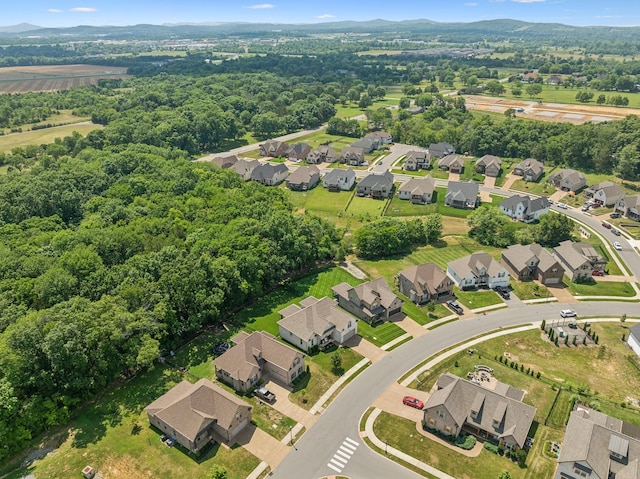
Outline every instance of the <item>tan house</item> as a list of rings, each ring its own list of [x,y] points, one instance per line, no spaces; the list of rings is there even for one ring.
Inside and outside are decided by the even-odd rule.
[[[554,255],[564,267],[567,275],[571,281],[577,281],[592,278],[592,271],[597,270],[604,271],[607,262],[590,243],[574,242],[568,240],[563,242],[552,251]]]
[[[525,181],[530,181],[535,182],[539,180],[543,175],[544,171],[544,167],[543,163],[533,158],[529,158],[521,162],[515,166],[513,170],[513,174],[517,176],[522,176]]]
[[[340,157],[335,150],[330,147],[325,145],[321,145],[310,152],[307,156],[307,162],[311,164],[318,164],[324,162],[329,163],[333,163],[339,160]]]
[[[539,280],[543,285],[556,284],[561,284],[565,270],[557,258],[539,244],[534,244],[526,245],[516,244],[510,246],[502,252],[502,263],[512,276],[521,281]]]
[[[267,157],[271,157],[276,158],[285,156],[289,148],[288,144],[278,140],[268,140],[259,145],[259,152],[261,156]]]
[[[561,169],[549,176],[548,182],[558,189],[564,191],[568,191],[577,192],[586,186],[586,178],[584,174],[572,169]]]
[[[521,402],[525,392],[500,382],[493,390],[487,389],[481,385],[447,373],[439,377],[436,386],[437,390],[427,400],[424,410],[424,423],[426,427],[457,438],[463,431],[498,444],[506,448],[513,449],[524,448],[527,436],[536,412],[536,408]]]
[[[221,168],[224,169],[230,168],[232,166],[238,161],[238,157],[235,155],[232,155],[228,156],[216,157],[211,160],[212,163],[215,164]]]
[[[257,160],[252,160],[242,158],[229,167],[229,169],[234,171],[245,181],[251,180],[251,176],[253,172],[261,163]]]
[[[442,158],[438,161],[438,168],[447,171],[451,173],[462,173],[464,168],[464,160],[458,155],[454,154],[450,154]]]
[[[295,143],[289,147],[285,154],[288,159],[292,161],[298,161],[305,160],[308,156],[311,151],[311,147],[305,143]]]
[[[430,154],[426,151],[419,151],[416,150],[407,152],[403,165],[403,169],[407,171],[416,171],[422,169],[429,169],[431,166],[431,158]]]
[[[371,324],[388,320],[390,316],[401,312],[402,308],[403,300],[394,294],[384,278],[379,278],[356,286],[352,286],[347,283],[341,283],[333,287],[332,290],[340,306],[357,317]]]
[[[588,187],[584,192],[584,196],[587,198],[592,198],[598,205],[613,206],[626,196],[626,191],[612,181],[607,180]]]
[[[365,149],[356,147],[350,146],[342,149],[341,155],[341,162],[347,164],[351,166],[360,166],[366,164],[364,156],[365,154]]]
[[[408,200],[415,204],[427,204],[432,202],[435,188],[435,180],[428,174],[425,178],[413,178],[401,185],[398,191],[398,195],[399,199]]]
[[[636,221],[640,221],[640,195],[635,195],[631,196],[627,196],[621,199],[616,203],[615,207],[615,211],[628,218]]]
[[[280,311],[282,318],[278,323],[280,336],[286,341],[304,351],[308,352],[316,348],[322,349],[333,344],[342,345],[346,341],[357,334],[357,319],[338,307],[335,301],[328,297],[317,299],[313,297],[308,297],[301,301],[300,306],[293,304]]]
[[[294,379],[304,372],[305,368],[303,354],[279,342],[270,334],[263,331],[250,333],[241,332],[232,338],[233,346],[213,361],[218,379],[230,385],[239,392],[246,392],[252,390],[266,375],[284,385],[291,385]]]
[[[287,166],[283,163],[272,164],[268,163],[263,163],[255,167],[251,173],[251,180],[267,186],[276,186],[286,179],[289,174]]]
[[[451,296],[453,292],[453,282],[435,263],[427,263],[411,267],[401,271],[396,277],[397,284],[400,292],[406,296],[413,302],[417,304],[423,304],[433,300],[433,302],[445,297]]]
[[[203,378],[193,384],[184,380],[150,404],[145,409],[150,423],[164,433],[173,438],[181,445],[192,453],[197,453],[206,445],[213,440],[223,440],[230,443],[238,433],[250,423],[252,407],[244,401],[208,380]]]
[[[294,191],[305,191],[313,188],[320,180],[320,171],[317,166],[311,165],[313,166],[302,166],[297,168],[287,177],[286,184],[287,188]]]
[[[493,177],[498,177],[500,173],[501,169],[501,160],[499,157],[491,155],[485,155],[477,160],[475,165],[477,173],[485,174],[486,176]]]

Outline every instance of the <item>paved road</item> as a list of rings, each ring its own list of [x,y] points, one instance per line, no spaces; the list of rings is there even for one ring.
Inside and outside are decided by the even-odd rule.
[[[297,450],[293,450],[276,469],[271,477],[279,479],[304,478],[314,479],[336,474],[336,470],[329,467],[330,461],[347,438],[359,443],[339,474],[354,479],[384,478],[405,479],[422,477],[370,450],[359,436],[359,423],[361,416],[377,397],[404,373],[440,350],[469,338],[498,328],[545,319],[558,319],[562,305],[555,303],[518,308],[518,314],[514,314],[513,308],[445,325],[409,342],[388,354],[381,360],[370,366],[352,381],[297,444]],[[571,305],[580,315],[601,316],[621,315],[630,311],[634,304],[619,302],[594,302]]]

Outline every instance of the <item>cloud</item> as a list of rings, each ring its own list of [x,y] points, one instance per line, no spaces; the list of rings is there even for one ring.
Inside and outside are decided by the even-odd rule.
[[[275,5],[271,4],[255,4],[257,5],[252,5],[244,8],[246,8],[259,10],[264,9],[268,9],[275,8]]]
[[[47,10],[47,12],[52,13],[62,13],[62,11],[61,9],[51,8]]]
[[[466,3],[463,5],[468,6],[475,6],[479,5],[475,2],[468,2],[470,3]]]
[[[543,3],[547,0],[511,0],[512,2],[521,3]]]
[[[324,19],[335,18],[335,15],[327,14],[323,14],[315,17],[317,19]]]
[[[83,13],[87,13],[96,12],[97,10],[96,8],[90,7],[77,7],[69,9],[70,12]]]

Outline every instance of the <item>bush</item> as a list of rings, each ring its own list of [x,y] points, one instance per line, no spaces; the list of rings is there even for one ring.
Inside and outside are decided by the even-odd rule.
[[[489,442],[490,441],[485,441],[483,445],[483,448],[489,451],[495,453],[493,454],[498,454],[499,450],[499,446],[496,445]]]
[[[459,437],[455,439],[454,444],[459,447],[465,450],[469,450],[473,448],[474,447],[476,443],[476,438],[473,436],[469,435],[467,436],[459,436]]]

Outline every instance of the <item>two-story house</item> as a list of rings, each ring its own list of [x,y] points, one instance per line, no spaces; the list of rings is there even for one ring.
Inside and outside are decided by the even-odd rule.
[[[411,267],[401,271],[396,277],[399,291],[406,296],[413,302],[417,304],[423,304],[433,300],[434,301],[451,296],[453,291],[453,282],[435,263],[426,263]]]
[[[344,309],[370,324],[384,321],[389,319],[389,317],[401,312],[403,301],[391,291],[389,286],[384,278],[379,278],[356,286],[352,286],[347,283],[340,283],[332,288],[333,293],[339,304]]]
[[[512,275],[520,281],[539,280],[543,285],[557,284],[561,284],[565,270],[559,260],[539,244],[534,244],[526,245],[516,244],[510,246],[502,252],[502,263]]]
[[[558,259],[565,269],[567,275],[571,281],[578,281],[592,278],[592,274],[594,270],[604,271],[607,262],[590,243],[574,242],[567,240],[559,244],[553,251],[554,256]]]
[[[447,273],[457,286],[462,290],[474,289],[483,287],[487,287],[492,289],[498,286],[507,287],[509,283],[510,276],[505,268],[489,254],[484,252],[477,252],[467,256],[463,257],[448,263],[447,268]]]
[[[522,222],[529,223],[536,221],[543,215],[549,213],[550,204],[547,197],[541,197],[533,198],[523,195],[514,195],[505,199],[499,203],[499,210],[511,218]]]

